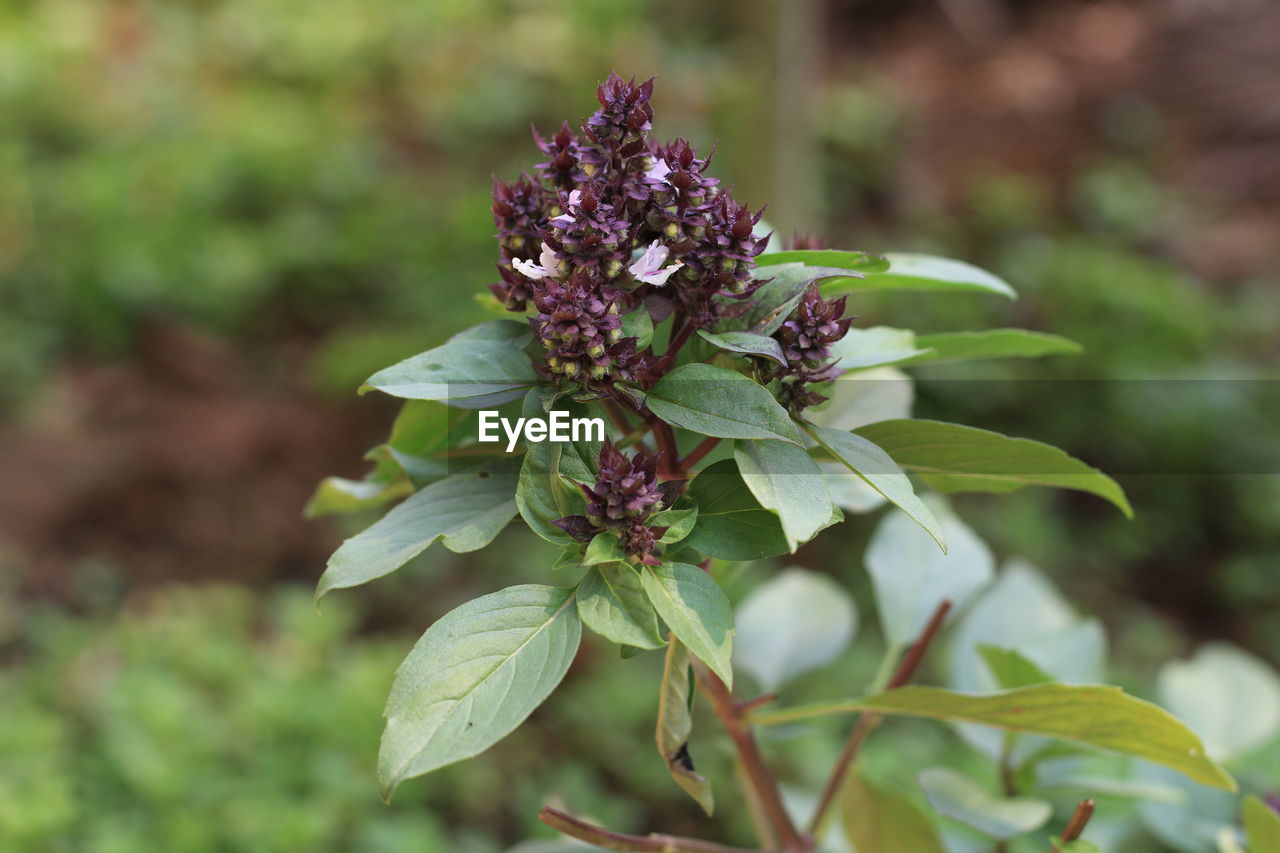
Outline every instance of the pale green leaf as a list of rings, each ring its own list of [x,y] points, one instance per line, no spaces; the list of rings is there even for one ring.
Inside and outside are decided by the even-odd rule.
[[[1127,516],[1132,517],[1132,510],[1120,486],[1108,476],[1052,446],[1027,439],[1009,437],[983,429],[936,421],[916,419],[880,422],[863,427],[856,432],[881,447],[903,468],[917,472],[932,486],[942,492],[1009,492],[1032,484],[1089,492],[1110,501]]]
[[[1267,663],[1235,647],[1220,642],[1203,646],[1189,661],[1173,661],[1163,667],[1158,678],[1158,694],[1160,701],[1181,718],[1204,739],[1210,755],[1221,761],[1241,756],[1271,740],[1280,730],[1280,679]]]
[[[659,566],[642,568],[641,576],[646,594],[663,620],[685,646],[723,680],[728,686],[732,687],[732,672],[731,661],[734,632],[734,620],[731,604],[709,574],[696,566],[680,563],[665,563]]]
[[[656,613],[645,592],[639,573],[631,566],[616,562],[596,566],[590,570],[580,583],[577,597],[579,613],[584,624],[594,632],[616,643],[642,649],[655,649],[663,646]]]
[[[800,433],[785,411],[765,388],[735,371],[707,364],[696,363],[681,366],[665,376],[649,390],[646,401],[651,412],[666,422],[702,435],[730,438],[780,439],[797,445],[801,443]]]
[[[915,336],[915,347],[932,352],[915,357],[908,362],[912,364],[1000,358],[1034,358],[1058,354],[1078,354],[1084,350],[1077,342],[1060,336],[1016,328],[1004,328],[978,331],[939,333]]]
[[[1052,806],[1044,800],[1026,797],[1004,797],[993,793],[977,782],[951,769],[937,767],[924,770],[919,777],[920,784],[934,810],[943,816],[959,821],[995,839],[1006,840],[1043,827],[1052,815]]]
[[[1205,785],[1235,791],[1235,781],[1207,755],[1201,742],[1187,727],[1161,707],[1126,694],[1118,687],[1045,684],[987,695],[962,694],[936,687],[907,686],[863,699],[841,700],[751,715],[754,722],[773,724],[834,713],[869,712],[981,724],[1013,732],[1040,735],[1143,759],[1172,768]]]
[[[517,512],[514,498],[516,479],[515,460],[498,460],[492,464],[477,466],[429,485],[389,511],[382,519],[344,542],[331,557],[317,587],[317,600],[332,589],[356,586],[385,575],[399,568],[439,539],[450,550],[460,553],[477,550],[488,544]]]
[[[659,753],[666,763],[673,780],[695,800],[710,817],[714,811],[714,800],[710,783],[696,771],[689,753],[688,743],[692,730],[692,717],[690,711],[692,700],[689,653],[685,646],[673,634],[668,645],[660,690],[655,739]]]
[[[806,410],[805,414],[808,421],[821,426],[847,431],[883,421],[910,418],[914,398],[913,379],[896,367],[888,366],[857,372],[836,380],[822,391],[830,399],[818,407]]]
[[[517,399],[539,379],[530,359],[521,347],[528,327],[518,333],[514,321],[496,320],[457,335],[445,344],[400,362],[377,373],[368,379],[362,389],[375,389],[394,396],[425,400],[437,400],[462,408],[474,409],[492,407],[502,402]]]
[[[791,552],[829,525],[834,509],[827,486],[817,465],[803,448],[780,441],[768,440],[738,440],[734,447],[734,457],[743,481],[762,506],[778,515]]]
[[[868,290],[907,290],[986,293],[1016,298],[1016,293],[1008,283],[991,273],[964,262],[932,255],[911,253],[886,253],[884,257],[889,261],[889,269],[879,272],[867,271],[864,278],[845,278],[823,284],[822,289],[825,295]]]
[[[699,336],[716,347],[734,353],[766,357],[783,366],[787,363],[778,341],[771,337],[746,331],[730,331],[718,333],[712,333],[705,330],[699,330]]]
[[[899,793],[883,788],[872,786],[855,773],[846,782],[840,804],[841,821],[847,838],[858,853],[945,853],[945,848],[930,817],[912,801]]]
[[[765,691],[774,691],[793,678],[834,661],[853,639],[857,626],[857,612],[851,597],[840,585],[827,576],[799,568],[788,568],[753,591],[737,608],[734,660],[736,666],[750,674]]]
[[[953,612],[959,612],[974,594],[994,578],[994,558],[985,543],[941,502],[933,504],[940,524],[939,539],[944,536],[950,547],[947,553],[941,552],[922,528],[904,514],[887,514],[877,527],[867,547],[864,562],[873,581],[882,630],[888,647],[901,650],[915,640],[944,598],[953,602]]]
[[[860,370],[912,361],[921,358],[927,358],[930,353],[929,349],[918,344],[915,333],[909,330],[878,326],[862,328],[851,328],[843,338],[830,347],[831,356],[835,359],[839,368],[843,370]]]
[[[402,781],[480,753],[515,729],[553,691],[569,668],[580,642],[581,626],[572,590],[539,585],[516,586],[473,600],[448,613],[428,629],[398,669],[385,712],[387,720],[379,756],[379,781],[386,800]]]
[[[636,338],[635,347],[638,351],[648,347],[652,340],[654,331],[652,320],[647,307],[642,303],[634,309],[621,317],[621,338]]]

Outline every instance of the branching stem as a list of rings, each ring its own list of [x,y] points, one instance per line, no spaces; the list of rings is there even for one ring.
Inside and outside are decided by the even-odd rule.
[[[641,853],[758,853],[747,849],[730,847],[702,840],[659,834],[640,836],[618,833],[595,825],[553,808],[544,807],[538,816],[545,824],[564,834],[605,849]]]
[[[833,768],[808,827],[809,834],[819,838],[831,810],[845,782],[862,744],[870,733],[881,721],[880,715],[863,713],[859,718]],[[906,653],[888,684],[888,689],[900,688],[912,679],[951,607],[950,600],[943,600],[935,610],[916,642]]]

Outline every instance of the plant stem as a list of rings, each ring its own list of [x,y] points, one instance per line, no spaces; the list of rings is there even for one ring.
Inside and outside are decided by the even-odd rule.
[[[1094,800],[1087,799],[1080,802],[1074,812],[1066,828],[1060,837],[1063,842],[1069,842],[1079,839],[1093,814],[1095,805]],[[1051,847],[1052,853],[1059,853],[1059,848],[1055,845]]]
[[[811,836],[820,837],[831,809],[841,790],[863,742],[881,720],[880,715],[863,713],[859,718],[833,768],[808,827]],[[930,645],[943,623],[951,605],[950,600],[943,600],[935,610],[916,642],[906,653],[888,684],[888,690],[903,686],[913,677]]]
[[[612,831],[587,822],[554,808],[544,807],[539,816],[544,823],[564,834],[603,848],[620,851],[636,851],[640,853],[758,853],[742,848],[735,848],[695,839],[659,834],[644,836],[629,835]]]
[[[659,451],[657,463],[659,476],[664,480],[678,479],[682,476],[675,437],[670,425],[651,415],[649,421]]]
[[[624,436],[628,435],[634,430],[626,416],[616,402],[612,399],[606,397],[602,401],[604,409],[614,425],[620,432]]]
[[[700,684],[710,699],[716,713],[739,753],[745,774],[770,826],[786,853],[805,853],[812,850],[812,843],[799,833],[783,804],[776,779],[765,763],[751,730],[744,720],[737,703],[724,683],[717,675],[699,663],[696,667]]]
[[[707,437],[694,448],[680,463],[682,469],[686,471],[698,462],[720,443],[722,439],[719,437]]]

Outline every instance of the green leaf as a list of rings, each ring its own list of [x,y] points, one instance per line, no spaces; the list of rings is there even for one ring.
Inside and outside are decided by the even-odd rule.
[[[397,671],[385,712],[387,721],[379,756],[379,779],[384,799],[389,799],[399,782],[478,754],[515,729],[555,689],[570,666],[580,642],[581,626],[571,590],[539,585],[521,585],[481,597],[456,608],[429,627]]]
[[[698,519],[693,529],[681,544],[704,555],[729,560],[753,560],[788,553],[789,547],[778,516],[759,506],[743,482],[734,460],[726,459],[709,466],[694,477],[689,487],[688,496],[698,507]]]
[[[867,712],[982,724],[1014,732],[1041,735],[1143,759],[1172,768],[1205,785],[1235,790],[1235,781],[1207,755],[1201,742],[1188,728],[1161,707],[1126,694],[1118,687],[1045,684],[988,695],[967,695],[935,687],[907,686],[866,698],[814,704],[751,715],[753,722],[774,724],[834,713]]]
[[[945,848],[930,817],[909,799],[893,791],[872,786],[855,773],[846,782],[840,803],[842,824],[849,842],[861,853],[945,853]]]
[[[521,342],[528,329],[517,331],[520,324],[505,320],[495,320],[453,337],[446,344],[407,359],[376,373],[367,380],[361,390],[376,389],[393,396],[426,400],[439,400],[456,407],[471,409],[487,408],[522,396],[539,378]]]
[[[944,553],[947,549],[946,537],[941,526],[927,505],[915,495],[910,479],[898,466],[892,457],[874,443],[856,433],[814,425],[806,427],[809,433],[824,449],[861,479],[900,509],[931,536]]]
[[[319,484],[304,508],[304,517],[310,519],[329,514],[349,513],[376,508],[395,499],[413,493],[413,486],[398,465],[391,462],[378,464],[372,473],[363,480],[355,480],[334,476],[327,477]]]
[[[1079,344],[1061,336],[1013,328],[943,333],[915,336],[915,347],[933,352],[915,357],[908,362],[912,364],[999,358],[1034,358],[1056,354],[1078,354],[1084,350]]]
[[[584,624],[594,632],[613,642],[641,649],[655,649],[665,645],[660,635],[656,612],[647,597],[639,573],[632,567],[621,562],[595,566],[581,581],[577,596],[579,613]]]
[[[781,365],[786,366],[786,359],[777,340],[768,336],[746,331],[730,331],[718,333],[712,333],[705,330],[699,330],[699,336],[720,349],[736,353],[769,358]]]
[[[666,531],[659,539],[660,544],[671,544],[682,541],[690,534],[696,524],[698,516],[698,509],[695,505],[686,509],[668,509],[660,512],[651,517],[648,523],[650,527],[667,527]]]
[[[889,649],[903,649],[917,638],[943,599],[952,601],[953,612],[959,612],[972,596],[994,578],[994,559],[987,545],[942,503],[936,505],[941,521],[941,529],[950,545],[949,552],[942,553],[920,527],[904,515],[896,513],[887,514],[877,527],[866,549],[864,561],[873,581],[882,630]]]
[[[925,254],[903,253],[888,253],[884,256],[890,264],[887,271],[867,271],[864,278],[845,278],[826,283],[821,287],[825,294],[870,290],[903,290],[969,292],[996,294],[1015,299],[1017,294],[1004,280],[982,269],[961,261]]]
[[[1158,695],[1161,702],[1182,719],[1204,739],[1210,755],[1221,761],[1239,757],[1270,741],[1280,730],[1280,680],[1267,663],[1235,647],[1220,642],[1203,646],[1189,661],[1173,661],[1163,667],[1158,676]]]
[[[565,481],[564,475],[583,483],[594,481],[595,462],[601,446],[600,442],[567,443],[544,441],[529,443],[522,463],[516,493],[516,504],[523,519],[538,536],[557,545],[574,545],[576,541],[552,522],[565,516],[581,514],[586,504],[581,490]],[[522,409],[523,417],[542,417],[538,389],[532,389],[526,395]],[[565,402],[571,417],[581,417],[586,410],[580,404]]]
[[[613,562],[625,562],[627,558],[617,537],[607,531],[593,537],[587,546],[581,562],[584,567]]]
[[[799,432],[787,413],[766,389],[745,376],[728,369],[706,364],[696,363],[680,366],[665,376],[648,392],[646,403],[653,414],[670,424],[704,435],[726,438],[775,438],[798,445],[802,442]]]
[[[428,486],[392,509],[381,519],[360,533],[346,540],[331,557],[317,587],[317,600],[332,589],[356,586],[393,572],[439,539],[449,549],[459,553],[477,550],[488,544],[516,513],[514,495],[516,484],[515,462],[511,460],[500,460],[491,464],[474,467]]]
[[[634,309],[621,317],[621,338],[636,338],[635,348],[641,351],[651,343],[654,331],[652,320],[647,307],[642,303]]]
[[[774,691],[793,678],[834,661],[853,639],[857,626],[857,612],[850,594],[828,576],[798,568],[788,568],[759,587],[741,603],[737,610],[734,661],[737,667],[749,673],[765,691]]]
[[[1132,510],[1120,486],[1108,476],[1052,446],[1027,439],[1009,437],[983,429],[930,420],[896,420],[871,424],[858,429],[857,433],[880,446],[903,468],[920,473],[930,485],[942,492],[1009,492],[1032,484],[1089,492],[1110,501],[1128,517],[1132,517]]]
[[[1245,798],[1243,809],[1243,820],[1250,853],[1280,853],[1280,815],[1256,795],[1250,795]]]
[[[1057,853],[1102,853],[1101,849],[1097,845],[1090,841],[1085,839],[1076,839],[1069,842],[1064,842],[1059,836],[1053,836],[1051,841]]]
[[[921,358],[927,359],[931,351],[917,344],[915,333],[909,330],[878,326],[865,328],[851,328],[844,337],[830,347],[831,354],[837,361],[837,366],[843,370],[860,370],[912,361]]]
[[[756,266],[763,267],[794,263],[853,271],[861,273],[880,273],[889,270],[889,262],[885,257],[867,252],[826,249],[820,250],[789,250],[765,253],[757,257]]]
[[[1045,800],[1023,797],[1004,797],[993,794],[977,782],[951,769],[937,767],[924,770],[919,777],[919,782],[933,808],[942,816],[954,819],[998,840],[1006,840],[1042,827],[1052,817],[1053,807]]]
[[[769,267],[767,280],[752,295],[747,304],[747,309],[741,316],[724,320],[722,330],[748,331],[765,336],[773,334],[793,311],[811,282],[826,278],[846,278],[849,274],[847,270],[832,267],[810,266],[798,263],[787,263]]]
[[[710,817],[714,811],[714,801],[710,783],[696,772],[689,754],[688,743],[692,730],[692,717],[690,711],[693,697],[691,687],[689,654],[685,646],[672,634],[667,650],[659,697],[659,705],[655,737],[658,750],[666,763],[673,780],[695,800]]]
[[[735,442],[734,455],[743,481],[762,506],[778,515],[791,552],[829,525],[834,509],[827,486],[817,465],[803,448],[783,442],[770,440],[740,440]]]
[[[978,650],[1000,689],[1010,689],[1051,682],[1055,680],[1052,676],[1046,673],[1034,663],[1014,650],[991,645],[980,645]]]
[[[640,572],[645,592],[663,620],[683,643],[731,688],[732,684],[731,656],[734,633],[734,620],[731,604],[709,574],[696,566],[680,563],[664,563]]]

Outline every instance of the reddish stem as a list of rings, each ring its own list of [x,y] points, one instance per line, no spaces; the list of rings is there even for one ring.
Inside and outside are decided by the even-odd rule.
[[[606,849],[639,853],[717,853],[756,853],[748,850],[720,845],[712,842],[654,833],[648,836],[638,836],[619,833],[592,824],[554,808],[544,807],[539,816],[544,823],[564,834]]]
[[[808,831],[815,836],[819,835],[829,812],[841,790],[863,742],[880,721],[880,716],[876,714],[862,714],[852,731],[830,775],[808,826]],[[943,623],[951,605],[950,600],[943,600],[937,607],[916,642],[904,656],[888,685],[889,690],[905,685],[913,676],[933,640]]]
[[[685,472],[702,459],[722,441],[721,437],[707,437],[701,442],[681,461],[680,466]]]

